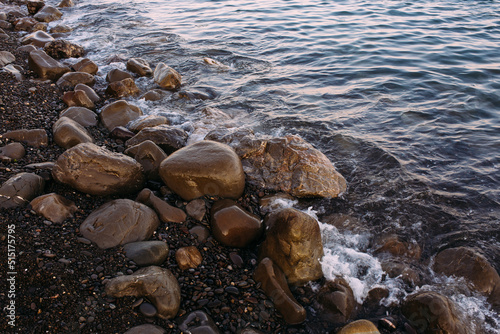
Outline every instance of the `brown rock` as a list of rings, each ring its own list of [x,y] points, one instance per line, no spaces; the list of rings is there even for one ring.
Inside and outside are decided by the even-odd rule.
[[[176,259],[178,265],[181,270],[186,270],[192,268],[196,268],[202,263],[203,259],[201,254],[196,247],[192,246],[187,247],[183,247],[177,250],[175,255]]]
[[[263,258],[257,267],[254,274],[254,279],[258,282],[262,283],[261,287],[269,298],[272,300],[276,308],[283,317],[286,322],[290,324],[299,324],[305,321],[307,315],[305,310],[295,299],[289,289],[285,275],[277,265],[269,258]]]
[[[28,12],[30,15],[34,15],[41,9],[45,6],[45,2],[42,0],[28,0],[26,4],[27,6]]]
[[[246,247],[257,239],[263,233],[263,226],[259,217],[246,211],[234,201],[225,199],[227,200],[220,200],[214,203],[211,210],[211,227],[214,238],[222,244],[231,247],[237,247],[241,248]]]
[[[159,225],[160,222],[155,212],[151,209],[143,204],[126,199],[118,199],[106,203],[90,214],[80,226],[80,233],[86,238],[97,244],[99,248],[105,249],[133,242],[146,240],[150,238]]]
[[[269,195],[262,197],[259,201],[260,211],[263,215],[277,210],[282,208],[284,203],[292,203],[298,200],[292,196],[286,193],[277,193],[275,194]]]
[[[495,306],[500,306],[500,277],[496,270],[488,261],[485,257],[472,248],[464,247],[459,247],[455,248],[448,248],[438,253],[434,259],[433,270],[439,273],[451,276],[464,277],[470,283],[471,288],[489,297],[488,301]]]
[[[357,320],[353,322],[350,323],[342,328],[337,334],[380,334],[380,333],[375,325],[370,321],[362,319],[363,320]]]
[[[136,74],[141,77],[146,76],[151,76],[153,72],[148,62],[145,60],[141,58],[132,58],[127,61],[127,69],[131,72]]]
[[[170,205],[153,194],[151,190],[145,188],[137,195],[136,201],[143,203],[154,209],[156,211],[162,222],[168,223],[169,222],[174,222],[178,223],[182,222],[186,220],[186,213],[180,209]]]
[[[84,56],[84,50],[81,46],[62,39],[59,39],[46,43],[44,47],[44,50],[47,54],[55,59],[68,58],[76,58]]]
[[[187,214],[196,220],[201,222],[203,219],[206,213],[206,205],[204,200],[202,199],[197,199],[190,201],[186,206],[186,210]]]
[[[202,141],[183,148],[175,152],[162,162],[160,166],[160,175],[162,179],[169,188],[187,201],[206,195],[237,199],[243,194],[245,183],[245,177],[240,160],[236,154],[229,146],[211,141]]]
[[[50,33],[53,34],[62,34],[71,32],[73,29],[70,27],[66,25],[56,25],[50,29]],[[80,70],[75,70],[78,71]]]
[[[288,280],[288,283],[292,285],[302,285],[306,283],[323,277],[321,265],[319,261],[323,255],[323,248],[319,226],[316,220],[310,216],[302,212],[292,208],[287,208],[274,212],[266,217],[265,223],[268,228],[266,232],[266,240],[261,244],[259,258],[269,257],[282,269]]]
[[[119,139],[123,141],[125,141],[133,137],[135,134],[126,128],[122,126],[117,126],[110,132],[109,136],[110,138]]]
[[[195,226],[189,230],[190,234],[195,235],[198,241],[198,242],[202,243],[206,241],[210,235],[210,232],[206,227],[198,225],[196,226]]]
[[[124,334],[165,334],[166,330],[156,325],[148,324],[144,324],[142,325],[136,326],[126,331]]]
[[[389,253],[397,257],[405,257],[411,259],[420,259],[421,253],[421,249],[419,245],[415,242],[411,242],[401,241],[397,235],[388,235],[380,238],[376,241],[377,246],[376,247],[375,253]]]
[[[9,131],[1,135],[2,138],[6,138],[24,143],[29,146],[38,147],[48,146],[48,139],[47,132],[43,129],[34,129],[30,130],[24,129],[16,130]]]
[[[66,117],[62,117],[54,124],[53,128],[54,142],[61,147],[67,149],[82,143],[93,143],[93,139],[85,128],[81,125],[75,121]]]
[[[0,29],[12,29],[13,24],[7,21],[0,19]]]
[[[188,134],[184,130],[164,124],[158,126],[152,127],[148,127],[143,129],[132,138],[126,142],[126,146],[128,147],[137,145],[144,141],[149,140],[153,141],[157,145],[165,151],[165,153],[169,154],[185,146],[188,136]]]
[[[145,175],[148,179],[153,180],[160,180],[159,171],[159,167],[162,161],[168,157],[163,151],[163,150],[150,140],[147,140],[139,144],[128,148],[127,148],[124,153],[132,157],[142,165],[144,170]]]
[[[10,158],[14,160],[17,160],[22,158],[25,156],[26,152],[23,145],[20,143],[14,142],[1,147],[0,148],[0,156],[5,156]]]
[[[39,22],[33,18],[29,17],[25,17],[17,19],[14,22],[14,29],[17,31],[32,31],[33,27]]]
[[[220,332],[211,318],[203,311],[198,310],[193,312],[192,312],[185,317],[180,324],[179,328],[183,333],[202,334],[220,334]]]
[[[172,68],[163,63],[159,63],[156,67],[154,71],[154,81],[161,87],[168,90],[175,90],[180,88],[182,79],[179,73]]]
[[[69,107],[82,107],[90,109],[95,109],[95,105],[89,98],[85,92],[86,91],[80,90],[74,90],[76,91],[71,91],[65,92],[62,98],[63,102]]]
[[[140,91],[132,78],[127,78],[120,81],[115,81],[110,83],[107,88],[106,91],[107,94],[116,98],[138,95]]]
[[[80,83],[78,83],[74,88],[75,92],[76,90],[80,90],[84,91],[90,100],[95,103],[101,100],[100,99],[100,98],[92,88],[84,84]]]
[[[46,23],[58,20],[62,17],[62,12],[60,12],[57,8],[50,6],[46,5],[34,15],[35,19],[41,22],[46,22]]]
[[[126,256],[140,266],[161,265],[167,259],[169,251],[168,245],[162,241],[140,241],[138,242],[128,243],[123,247]]]
[[[73,65],[72,66],[73,70],[77,72],[83,72],[88,73],[92,75],[95,75],[98,71],[98,66],[92,61],[86,58],[84,58],[78,62]]]
[[[105,289],[107,295],[115,297],[133,296],[146,298],[154,304],[158,311],[157,316],[163,319],[167,319],[175,317],[180,307],[180,287],[174,275],[169,270],[155,266],[152,266],[140,269],[132,275],[126,275],[117,277],[112,279],[106,284]]]
[[[63,8],[69,7],[73,7],[74,5],[73,1],[71,0],[62,0],[58,5],[58,7]]]
[[[73,147],[65,151],[58,159],[52,171],[52,175],[56,181],[66,184],[82,192],[94,195],[104,196],[114,194],[123,194],[137,191],[142,188],[144,181],[144,177],[142,173],[142,166],[135,160],[123,154],[111,152],[94,144],[88,143],[84,143]]]
[[[167,118],[163,116],[155,115],[147,115],[149,116],[139,118],[135,120],[130,122],[128,125],[128,129],[129,129],[134,132],[138,132],[145,128],[149,127],[153,127],[164,124],[168,124],[169,123]]]
[[[428,292],[422,291],[407,297],[403,304],[401,309],[402,313],[408,320],[413,327],[420,333],[429,334],[433,333],[448,334],[460,334],[473,333],[466,324],[461,321],[462,315],[458,313],[454,303],[446,297],[436,292]]]
[[[143,114],[141,110],[137,106],[130,104],[124,100],[120,100],[107,105],[103,108],[100,114],[101,121],[108,130],[111,131],[118,126],[124,126],[131,121],[137,118]],[[139,143],[135,143],[127,146],[133,146]]]
[[[140,97],[140,99],[144,99],[147,101],[158,101],[164,98],[168,93],[160,89],[155,89],[147,92]]]
[[[78,84],[83,84],[93,86],[95,82],[94,76],[88,73],[82,72],[69,72],[71,73],[66,73],[60,77],[57,81],[57,85],[63,89],[72,89]]]
[[[420,285],[420,277],[417,271],[410,266],[409,264],[392,259],[388,259],[381,263],[382,269],[387,273],[389,277],[393,278],[396,277],[400,277],[408,285],[413,287]]]
[[[71,119],[75,121],[81,125],[85,127],[90,126],[96,126],[98,122],[96,114],[92,110],[82,107],[69,107],[63,111],[60,115],[61,118],[66,117]]]
[[[54,38],[45,32],[41,31],[36,31],[22,38],[21,42],[23,45],[30,44],[31,44],[38,47],[44,47],[45,44],[50,42],[54,40]]]
[[[333,281],[327,281],[318,292],[316,301],[318,305],[320,315],[331,323],[346,323],[351,317],[355,308],[356,304],[353,292],[348,283],[343,278],[337,278]]]
[[[32,29],[33,32],[38,31],[42,31],[47,32],[47,25],[48,24],[39,22],[35,24]],[[56,38],[56,36],[52,36],[55,38]]]
[[[11,198],[18,197],[25,201],[29,201],[31,200],[43,191],[45,183],[43,179],[39,176],[35,174],[31,173],[20,173],[13,176],[6,181],[0,188],[0,195]]]
[[[63,65],[51,57],[47,55],[44,51],[37,50],[29,53],[28,62],[30,69],[37,73],[40,78],[44,79],[57,80],[64,74],[71,71],[67,66]]]
[[[106,80],[111,83],[114,82],[123,80],[128,78],[133,79],[132,75],[129,73],[125,71],[118,69],[113,69],[109,71],[106,77]]]
[[[36,213],[55,223],[61,223],[65,220],[72,217],[77,210],[75,203],[59,195],[54,193],[44,195],[40,196],[31,201],[30,205]]]

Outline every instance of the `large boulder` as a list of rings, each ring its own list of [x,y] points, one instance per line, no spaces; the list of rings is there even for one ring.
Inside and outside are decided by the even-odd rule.
[[[120,100],[109,104],[103,108],[100,114],[101,121],[108,130],[111,131],[116,127],[121,126],[125,126],[129,122],[136,119],[142,115],[142,110],[138,107],[134,105],[130,104],[124,100]]]
[[[70,148],[61,155],[56,162],[52,171],[52,175],[56,181],[66,184],[82,192],[94,195],[104,196],[114,194],[121,194],[135,192],[142,188],[144,181],[144,177],[142,171],[142,166],[135,160],[123,154],[115,153],[90,143],[83,143]]]
[[[106,294],[115,297],[122,297],[127,296],[144,297],[151,301],[158,310],[157,316],[163,319],[169,319],[175,317],[179,309],[181,298],[180,288],[176,278],[169,270],[155,266],[152,266],[140,269],[132,275],[126,275],[117,277],[109,280],[105,287]]]
[[[180,74],[172,68],[163,63],[159,63],[156,67],[154,71],[154,81],[161,87],[168,90],[175,90],[181,87],[182,80]]]
[[[288,324],[299,324],[305,321],[306,317],[306,311],[296,300],[293,296],[288,286],[285,275],[279,267],[275,265],[273,261],[268,258],[264,258],[257,267],[254,274],[254,279],[262,284],[261,286],[267,296],[271,299],[275,306]]]
[[[146,240],[150,238],[159,225],[160,222],[155,212],[145,205],[128,199],[118,199],[106,203],[90,214],[80,226],[80,233],[86,238],[97,244],[99,248],[105,249],[133,242]]]
[[[77,208],[74,202],[67,199],[60,195],[53,193],[43,195],[36,198],[31,201],[30,204],[34,211],[38,214],[55,223],[61,223],[65,220],[72,217],[77,210]]]
[[[239,157],[236,154],[229,146],[219,143],[211,141],[201,141],[183,148],[175,152],[162,162],[160,166],[160,176],[167,186],[173,191],[187,201],[206,195],[237,199],[243,194],[245,183],[245,177]]]
[[[472,248],[464,247],[458,247],[456,248],[448,248],[438,253],[435,257],[433,267],[434,271],[450,276],[464,277],[470,284],[471,288],[489,297],[489,302],[496,306],[500,306],[500,277],[497,272],[484,256]]]
[[[93,139],[85,128],[81,125],[75,121],[66,117],[62,117],[54,123],[53,130],[54,140],[56,144],[63,148],[67,149],[82,143],[93,143]]]
[[[48,137],[47,133],[45,129],[21,129],[9,131],[1,135],[0,138],[5,138],[21,142],[33,147],[39,148],[48,145]]]
[[[235,247],[242,248],[247,246],[256,240],[260,236],[263,231],[263,225],[259,217],[246,211],[242,207],[232,200],[224,199],[214,203],[211,210],[211,227],[214,238],[222,244],[231,247]]]
[[[132,138],[126,142],[126,146],[128,147],[140,144],[142,141],[150,140],[160,147],[165,153],[169,154],[185,146],[188,136],[188,134],[183,130],[169,125],[164,124],[153,127],[148,127],[144,128]]]
[[[45,184],[43,178],[33,173],[19,173],[8,179],[0,188],[0,209],[22,206],[26,204],[42,192]]]
[[[56,60],[49,56],[42,50],[31,51],[28,58],[28,62],[30,69],[37,73],[40,78],[45,79],[55,80],[59,79],[62,75],[70,71],[69,67],[63,65]]]
[[[438,293],[429,291],[421,291],[407,297],[403,304],[401,309],[402,313],[408,320],[413,327],[418,333],[431,334],[439,333],[440,334],[461,334],[472,333],[471,329],[461,320],[461,314],[459,314],[453,302],[446,297]]]
[[[265,223],[267,228],[265,241],[261,244],[259,258],[270,257],[283,271],[287,278],[289,284],[294,285],[303,285],[310,281],[316,280],[323,277],[320,261],[323,255],[323,248],[319,226],[317,221],[307,214],[292,208],[286,208],[272,213],[266,217]]]
[[[321,152],[298,136],[290,135],[282,138],[262,139],[256,139],[250,135],[222,135],[217,132],[212,132],[205,138],[227,143],[234,147],[241,159],[248,182],[260,188],[275,191],[287,192],[296,197],[318,197],[333,198],[346,191],[346,182],[343,176],[337,172],[331,161]]]

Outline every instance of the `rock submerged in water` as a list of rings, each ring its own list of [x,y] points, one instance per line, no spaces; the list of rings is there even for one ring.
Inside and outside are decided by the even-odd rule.
[[[284,273],[290,285],[303,285],[310,281],[314,281],[323,277],[320,260],[323,256],[323,248],[319,226],[316,220],[307,214],[292,208],[286,208],[272,213],[266,217],[265,224],[268,228],[266,232],[266,238],[260,247],[259,256],[260,259],[267,257],[273,260],[276,264]]]
[[[149,239],[160,224],[158,217],[154,211],[145,205],[128,199],[117,199],[104,204],[88,216],[80,226],[80,233],[86,238],[97,244],[99,248],[105,249],[132,242],[141,241]]]
[[[162,162],[160,166],[160,176],[167,186],[173,191],[185,200],[191,200],[206,195],[237,199],[243,194],[245,183],[245,177],[240,159],[236,154],[229,146],[219,143],[211,141],[201,141],[185,147],[175,152]]]
[[[322,317],[332,323],[340,324],[341,323],[346,323],[351,317],[355,308],[356,304],[355,298],[352,290],[347,282],[342,278],[337,278],[333,281],[328,281],[322,286],[317,295],[317,300],[318,308]]]
[[[212,233],[215,239],[225,246],[242,248],[246,247],[257,239],[263,231],[263,225],[259,217],[250,213],[245,210],[235,202],[231,200],[226,199],[224,200],[220,200],[214,203],[211,210],[211,223]]]
[[[170,270],[154,266],[144,268],[140,269],[131,275],[120,276],[112,279],[106,284],[105,289],[107,295],[115,297],[133,296],[138,297],[145,297],[154,304],[158,311],[157,316],[163,319],[169,319],[175,317],[179,310],[181,298],[180,289],[177,280]]]
[[[75,146],[65,151],[57,160],[52,171],[52,175],[56,181],[70,186],[82,192],[93,195],[105,196],[107,195],[129,193],[136,191],[142,188],[144,181],[144,177],[142,171],[142,166],[132,158],[120,153],[115,153],[91,143],[84,143]]]
[[[288,286],[287,280],[281,269],[270,259],[267,257],[261,260],[254,273],[254,279],[262,284],[262,288],[266,294],[274,304],[287,323],[292,324],[299,324],[305,321],[307,315],[305,310],[294,298]]]

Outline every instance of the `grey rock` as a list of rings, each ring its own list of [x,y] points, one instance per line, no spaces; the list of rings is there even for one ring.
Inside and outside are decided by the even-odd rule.
[[[168,246],[165,242],[159,241],[143,241],[139,242],[128,243],[124,246],[124,250],[127,257],[132,260],[138,265],[140,266],[161,265],[167,258],[169,250]]]
[[[144,324],[142,325],[136,326],[126,331],[124,334],[165,334],[166,330],[156,325],[148,324]]]
[[[198,334],[220,334],[220,332],[211,318],[204,312],[199,310],[190,313],[182,319],[182,321],[179,326],[180,330],[187,333]]]
[[[0,51],[0,67],[4,67],[4,66],[13,62],[16,60],[15,56],[11,53],[7,51]]]

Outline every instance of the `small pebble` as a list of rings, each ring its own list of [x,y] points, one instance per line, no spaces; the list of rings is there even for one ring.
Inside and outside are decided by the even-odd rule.
[[[156,316],[157,312],[156,307],[149,303],[142,303],[139,309],[142,314],[147,317],[152,317]]]

